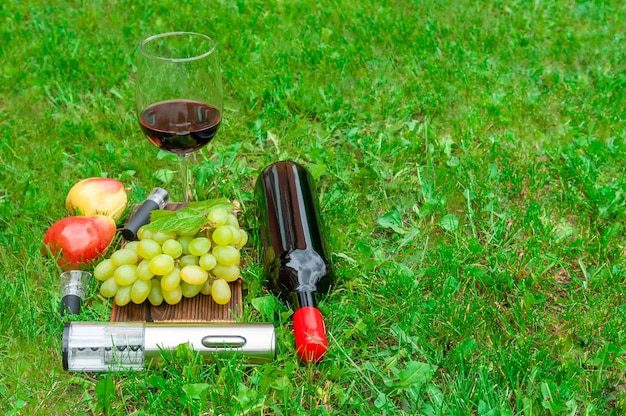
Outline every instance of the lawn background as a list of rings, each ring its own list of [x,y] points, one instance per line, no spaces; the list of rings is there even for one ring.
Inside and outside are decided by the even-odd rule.
[[[0,407],[4,414],[400,414],[452,415],[625,414],[626,316],[624,244],[626,122],[625,3],[620,1],[367,1],[8,1],[0,4],[0,267]],[[277,360],[254,368],[228,358],[205,364],[181,350],[164,367],[131,374],[67,374],[61,367],[60,344],[63,321],[56,313],[59,300],[55,262],[42,256],[40,243],[48,226],[65,215],[64,198],[72,184],[88,176],[109,176],[125,182],[132,202],[140,202],[152,188],[163,184],[177,166],[141,137],[134,109],[133,56],[142,37],[171,30],[204,31],[218,41],[225,88],[224,121],[214,142],[195,156],[193,172],[198,199],[222,196],[239,199],[245,209],[241,220],[253,235],[247,250],[245,321],[275,322],[279,336]],[[323,363],[309,366],[299,363],[293,352],[289,313],[264,288],[255,235],[254,180],[264,166],[279,159],[293,159],[307,166],[316,178],[337,274],[336,287],[320,307],[327,318],[331,347]],[[93,287],[81,320],[107,320],[110,308]]]

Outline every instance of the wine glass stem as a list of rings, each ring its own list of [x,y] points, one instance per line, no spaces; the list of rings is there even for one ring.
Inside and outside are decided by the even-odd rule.
[[[181,173],[183,177],[183,198],[182,202],[188,203],[190,200],[190,195],[191,191],[189,185],[189,162],[190,154],[179,154],[179,161]]]

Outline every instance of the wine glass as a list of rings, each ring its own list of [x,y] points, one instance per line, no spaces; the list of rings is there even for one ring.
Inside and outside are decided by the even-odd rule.
[[[216,134],[221,121],[223,102],[223,94],[218,54],[215,41],[206,35],[192,32],[169,32],[148,37],[141,42],[137,62],[136,103],[139,122],[145,135],[154,146],[177,155],[180,163],[184,183],[183,202],[188,202],[190,198],[189,177],[189,157],[191,153],[207,145]]]

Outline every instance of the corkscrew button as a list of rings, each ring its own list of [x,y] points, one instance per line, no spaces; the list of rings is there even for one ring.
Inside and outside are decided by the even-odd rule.
[[[222,336],[210,335],[204,337],[201,341],[202,345],[208,348],[221,348],[225,349],[242,348],[246,343],[246,339],[241,336]]]

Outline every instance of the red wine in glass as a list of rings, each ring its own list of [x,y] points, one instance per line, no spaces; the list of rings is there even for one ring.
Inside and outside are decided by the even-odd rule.
[[[190,153],[206,145],[216,134],[221,121],[221,114],[215,106],[197,101],[180,99],[159,102],[149,106],[141,112],[139,122],[144,133],[152,144],[166,151],[178,154],[185,154]]]

